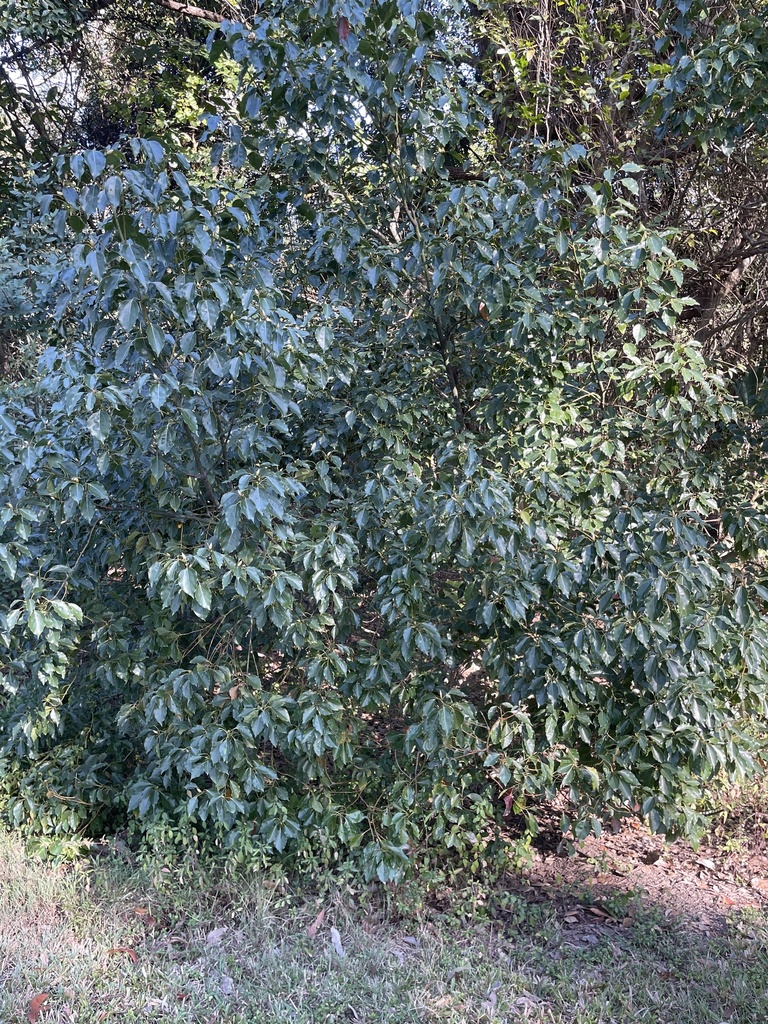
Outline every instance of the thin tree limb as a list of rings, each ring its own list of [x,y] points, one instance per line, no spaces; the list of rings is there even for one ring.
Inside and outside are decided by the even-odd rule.
[[[204,9],[175,0],[153,0],[153,2],[174,12],[188,16],[212,22],[221,23],[230,19],[223,15],[209,10]]]

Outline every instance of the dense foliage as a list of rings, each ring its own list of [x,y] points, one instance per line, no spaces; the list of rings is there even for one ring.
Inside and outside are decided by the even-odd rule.
[[[737,777],[754,766],[748,721],[766,716],[765,462],[762,421],[737,399],[729,374],[706,360],[695,330],[701,307],[686,292],[695,265],[680,253],[679,234],[642,213],[652,174],[637,152],[594,153],[588,134],[542,133],[535,117],[504,130],[487,83],[488,46],[467,43],[468,12],[403,0],[336,7],[324,1],[265,5],[246,27],[226,23],[210,40],[212,56],[238,65],[238,88],[204,123],[211,170],[151,139],[71,152],[43,171],[27,211],[41,253],[23,297],[47,346],[38,371],[2,396],[0,799],[10,822],[44,833],[100,832],[129,820],[141,831],[209,831],[255,856],[356,857],[366,874],[396,877],[414,849],[460,847],[474,862],[505,849],[511,816],[529,813],[538,798],[567,799],[563,825],[581,836],[609,816],[640,810],[655,830],[696,831],[701,784],[715,772]],[[637,61],[632,74],[648,78],[636,103],[644,134],[719,152],[760,128],[767,54],[734,32],[728,11],[704,41],[677,29],[661,70]],[[586,67],[603,89],[623,88]]]

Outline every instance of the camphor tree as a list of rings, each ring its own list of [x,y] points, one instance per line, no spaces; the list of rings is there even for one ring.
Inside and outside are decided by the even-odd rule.
[[[763,431],[681,321],[691,306],[675,235],[644,222],[636,201],[644,166],[622,157],[598,167],[586,143],[519,132],[503,145],[457,28],[465,12],[404,0],[336,6],[320,2],[264,5],[246,28],[228,23],[210,45],[228,51],[241,69],[239,96],[207,121],[217,181],[196,185],[185,161],[150,138],[116,150],[76,152],[59,161],[60,188],[36,198],[68,256],[46,272],[51,324],[62,325],[35,378],[6,392],[2,404],[0,797],[8,821],[42,835],[97,834],[127,820],[146,837],[212,835],[256,860],[280,854],[296,863],[351,856],[366,875],[390,880],[431,849],[456,848],[472,868],[507,851],[510,814],[534,815],[538,798],[567,797],[563,826],[581,837],[609,816],[639,811],[655,830],[697,831],[702,786],[715,772],[737,778],[753,769],[754,739],[745,724],[764,719],[768,638],[760,556],[766,546]],[[684,106],[688,85],[671,76],[659,90]]]

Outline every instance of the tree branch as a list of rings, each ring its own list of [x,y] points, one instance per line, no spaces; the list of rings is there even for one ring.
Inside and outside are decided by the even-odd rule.
[[[221,23],[230,19],[225,16],[209,10],[204,9],[175,0],[153,0],[153,2],[174,12],[191,17],[212,22]]]
[[[194,460],[198,473],[199,478],[203,484],[207,499],[210,506],[214,508],[219,504],[217,500],[209,477],[203,464],[200,450],[189,427],[186,422],[182,419],[182,427],[188,442],[192,450]]]
[[[461,398],[457,371],[450,358],[449,341],[440,323],[439,316],[432,309],[438,341],[438,347],[447,375],[459,430],[463,431],[467,429],[467,416]]]

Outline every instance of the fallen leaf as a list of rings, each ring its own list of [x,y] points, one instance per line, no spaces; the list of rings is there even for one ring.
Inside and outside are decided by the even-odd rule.
[[[135,915],[142,919],[145,924],[149,927],[154,927],[157,923],[156,919],[152,916],[147,908],[143,907],[135,907],[133,911]]]
[[[600,941],[598,935],[592,933],[586,932],[588,933],[582,933],[579,937],[581,941],[587,945],[596,945]]]
[[[131,948],[127,947],[115,947],[107,950],[107,955],[127,954],[135,965],[136,964],[138,959],[136,952]]]
[[[716,865],[711,859],[705,858],[701,858],[696,861],[697,864],[706,869],[712,871],[716,870]]]
[[[481,1005],[481,1009],[490,1017],[495,1014],[498,998],[495,989],[491,989],[486,1000]]]
[[[188,1001],[190,997],[188,993],[184,992],[176,992],[175,999],[180,1002]]]
[[[564,919],[566,923],[573,924],[577,923],[579,919],[577,915],[571,914],[566,916]]]
[[[228,926],[221,926],[210,931],[206,936],[206,944],[213,946],[220,944],[224,935],[228,930]]]
[[[221,976],[220,988],[223,995],[234,995],[235,991],[235,987],[234,982],[231,976],[225,974]]]
[[[520,1009],[527,1010],[540,1004],[543,1000],[527,990],[523,989],[520,995],[516,997],[513,1004],[516,1009]]]
[[[322,908],[313,923],[307,928],[307,933],[310,938],[315,938],[325,919],[325,908]]]
[[[335,951],[340,958],[344,958],[345,954],[341,940],[340,932],[335,927],[331,927],[330,932],[331,941]]]
[[[27,1016],[30,1024],[34,1024],[38,1017],[41,1009],[43,1005],[50,997],[49,993],[40,993],[33,998],[30,1002]]]
[[[751,879],[750,883],[751,887],[763,893],[768,894],[768,879],[757,876]]]
[[[594,906],[587,907],[588,912],[599,918],[609,920],[614,920],[612,916],[608,913],[599,908]]]
[[[403,936],[402,941],[414,947],[419,947],[419,940],[413,936],[409,935],[407,936]]]
[[[468,969],[465,965],[461,965],[454,968],[447,973],[446,978],[446,982],[449,986],[458,977],[464,974]]]

